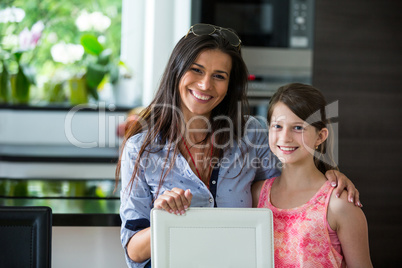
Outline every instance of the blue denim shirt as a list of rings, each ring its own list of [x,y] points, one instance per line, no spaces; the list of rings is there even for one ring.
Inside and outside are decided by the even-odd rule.
[[[196,207],[214,207],[215,202],[218,207],[252,207],[251,185],[254,181],[266,179],[278,176],[280,172],[277,166],[278,161],[272,153],[268,144],[268,132],[255,118],[250,117],[246,124],[245,134],[239,143],[235,142],[225,150],[221,159],[218,177],[210,182],[215,188],[214,195],[192,170],[186,160],[180,153],[174,161],[174,166],[165,178],[164,182],[160,189],[159,194],[176,187],[183,189],[190,189],[193,195],[191,206]],[[135,181],[131,188],[129,184],[138,152],[141,147],[146,133],[139,133],[128,140],[123,151],[121,165],[121,172],[122,188],[120,193],[121,199],[120,215],[122,220],[121,233],[121,239],[122,245],[126,252],[126,261],[129,267],[143,267],[147,264],[148,260],[142,263],[134,263],[127,255],[126,246],[129,240],[134,234],[150,225],[150,212],[153,198],[157,193],[162,170],[167,160],[167,153],[173,154],[173,150],[166,145],[161,150],[149,154],[145,153]]]

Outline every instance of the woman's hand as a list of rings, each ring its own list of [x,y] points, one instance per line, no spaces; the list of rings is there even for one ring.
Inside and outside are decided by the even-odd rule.
[[[362,207],[362,205],[360,202],[359,196],[359,192],[351,181],[342,173],[336,170],[328,170],[325,175],[328,180],[330,181],[332,186],[336,187],[335,192],[336,197],[338,197],[341,195],[342,191],[346,189],[348,193],[348,201],[355,204],[357,206]]]
[[[192,198],[192,194],[189,189],[185,190],[178,188],[173,188],[171,191],[167,190],[154,201],[154,207],[166,210],[170,213],[174,213],[177,215],[183,215],[188,208],[190,207]]]

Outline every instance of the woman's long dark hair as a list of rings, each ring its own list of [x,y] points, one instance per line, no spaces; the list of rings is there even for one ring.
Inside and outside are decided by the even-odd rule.
[[[122,144],[123,149],[128,139],[138,133],[146,131],[145,138],[138,153],[130,183],[132,186],[139,168],[140,159],[144,154],[161,150],[167,143],[167,159],[175,159],[178,153],[178,145],[177,141],[181,139],[180,126],[184,125],[180,109],[181,101],[179,90],[179,84],[182,77],[190,68],[200,53],[206,50],[217,49],[231,56],[232,64],[227,94],[220,104],[212,110],[210,120],[211,132],[208,133],[203,142],[209,141],[213,132],[214,144],[225,145],[232,139],[240,140],[244,132],[245,120],[244,116],[248,110],[248,105],[246,96],[248,72],[241,55],[240,47],[235,47],[230,44],[219,34],[196,36],[190,33],[179,41],[175,47],[166,66],[159,88],[154,99],[149,106],[142,111],[139,121],[129,127]],[[163,167],[164,172],[161,176],[159,187],[163,184],[164,179],[171,169],[175,161],[171,161],[168,168]],[[119,179],[122,155],[121,154],[117,164],[115,176],[117,186]],[[220,156],[224,148],[217,148],[220,146],[214,146],[213,157]],[[221,115],[231,119],[232,126],[227,120],[212,120]],[[233,129],[233,134],[223,131],[215,131],[221,129]],[[174,149],[172,156],[170,149]]]
[[[292,83],[280,87],[270,100],[267,118],[269,124],[271,119],[275,105],[279,102],[283,103],[296,115],[301,119],[314,127],[319,131],[324,128],[328,128],[329,132],[328,139],[319,145],[314,154],[314,161],[317,168],[323,173],[329,170],[338,169],[337,165],[333,157],[333,138],[330,121],[327,117],[326,112],[327,103],[321,91],[310,85],[298,83]]]

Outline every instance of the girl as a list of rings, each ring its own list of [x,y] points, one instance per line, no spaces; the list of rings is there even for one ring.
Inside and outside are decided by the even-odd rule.
[[[343,192],[338,199],[324,175],[328,170],[336,169],[336,165],[332,159],[330,142],[328,138],[330,134],[328,121],[325,113],[326,102],[320,91],[309,85],[294,83],[279,88],[270,101],[268,113],[269,131],[269,144],[272,151],[283,164],[281,176],[262,182],[258,182],[253,185],[253,206],[270,208],[274,215],[275,267],[343,267],[346,263],[347,267],[372,267],[369,252],[367,223],[364,214],[361,209],[347,202],[347,195]]]

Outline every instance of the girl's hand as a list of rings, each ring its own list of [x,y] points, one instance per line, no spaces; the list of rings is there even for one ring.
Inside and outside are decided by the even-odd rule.
[[[167,190],[155,200],[154,205],[155,208],[164,209],[170,213],[174,213],[177,215],[183,215],[188,208],[190,207],[192,198],[192,194],[189,189],[185,190],[178,188],[173,188],[171,191]]]
[[[328,170],[325,175],[328,180],[330,181],[332,186],[336,187],[335,192],[336,197],[339,197],[345,188],[348,193],[348,201],[355,204],[357,206],[362,207],[362,205],[360,202],[359,196],[359,192],[351,181],[342,173],[336,170]]]

